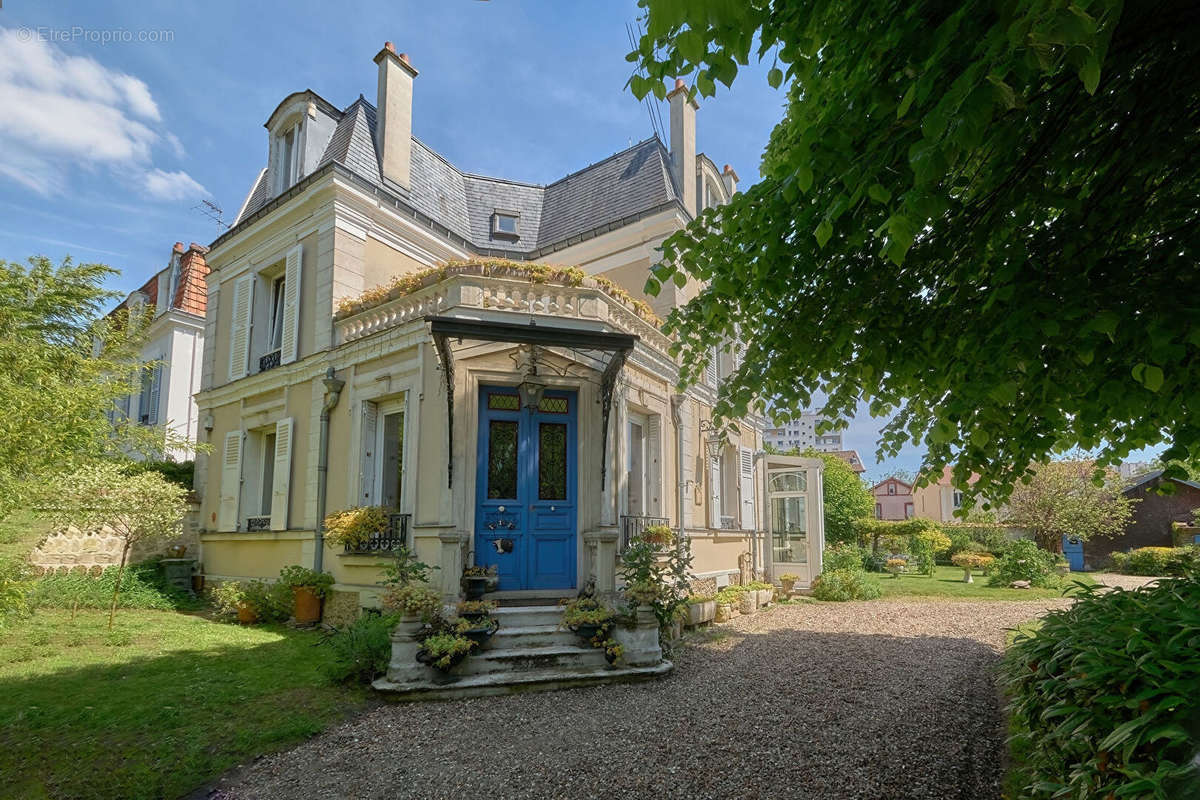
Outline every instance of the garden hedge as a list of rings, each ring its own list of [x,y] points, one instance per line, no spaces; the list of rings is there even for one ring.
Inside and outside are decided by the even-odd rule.
[[[1200,576],[1194,574],[1131,591],[1115,590],[1102,594],[1094,587],[1082,588],[1079,601],[1069,608],[1047,614],[1040,629],[1018,633],[1003,665],[1004,683],[1009,694],[1015,781],[1021,786],[1019,797],[1082,800],[1105,798],[1200,798]]]

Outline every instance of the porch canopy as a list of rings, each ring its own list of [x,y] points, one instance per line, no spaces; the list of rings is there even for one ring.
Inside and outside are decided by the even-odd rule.
[[[452,486],[453,472],[454,366],[449,343],[450,339],[499,342],[602,352],[609,354],[601,375],[602,424],[601,461],[602,489],[606,479],[606,454],[610,412],[617,377],[627,357],[640,337],[633,334],[540,324],[532,320],[527,324],[429,315],[426,320],[443,368],[448,416],[448,486]]]

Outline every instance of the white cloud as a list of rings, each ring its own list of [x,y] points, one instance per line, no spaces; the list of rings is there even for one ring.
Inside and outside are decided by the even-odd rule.
[[[196,199],[209,195],[205,188],[183,171],[169,172],[158,169],[152,169],[144,175],[144,188],[153,197],[163,200],[173,200]]]
[[[183,190],[203,194],[204,189],[184,172],[166,172],[153,166],[153,149],[165,144],[177,157],[182,154],[182,146],[173,134],[159,130],[162,115],[146,83],[137,77],[106,67],[90,57],[72,56],[35,37],[22,37],[14,30],[0,28],[0,133],[0,174],[40,194],[51,195],[65,191],[75,170],[110,169],[117,178],[135,183],[157,199],[181,198]]]

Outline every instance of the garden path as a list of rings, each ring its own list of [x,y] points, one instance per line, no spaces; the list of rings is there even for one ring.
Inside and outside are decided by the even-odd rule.
[[[325,797],[396,798],[486,797],[490,798],[671,797],[708,798],[790,796],[943,800],[999,798],[1005,734],[994,676],[1008,628],[1069,601],[932,602],[883,600],[834,604],[800,603],[781,606],[719,626],[706,641],[680,648],[675,673],[657,682],[447,702],[385,706],[333,729],[288,752],[270,756],[229,775],[202,796],[218,800]]]

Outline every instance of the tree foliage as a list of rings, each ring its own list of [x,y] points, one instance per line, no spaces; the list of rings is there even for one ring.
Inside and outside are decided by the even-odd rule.
[[[857,519],[874,516],[874,499],[867,487],[847,462],[834,454],[821,452],[810,448],[801,455],[822,459],[824,465],[823,476],[823,499],[826,541],[830,543],[847,543],[856,541],[854,524]]]
[[[1116,474],[1110,472],[1105,484],[1097,485],[1092,479],[1095,469],[1095,463],[1076,454],[1072,458],[1048,462],[1037,467],[1028,481],[1018,483],[1009,498],[1005,518],[1009,524],[1030,530],[1042,548],[1057,553],[1061,548],[1061,537],[1068,536],[1086,541],[1092,538],[1114,536],[1123,531],[1131,516],[1133,501],[1122,493],[1124,486]]]
[[[0,392],[5,408],[0,417],[0,516],[27,500],[39,481],[94,459],[131,451],[153,452],[163,448],[162,430],[140,427],[127,420],[108,418],[116,399],[137,390],[142,320],[123,314],[100,318],[101,307],[114,296],[101,288],[104,280],[116,272],[101,264],[74,264],[69,258],[56,267],[45,257],[34,257],[26,265],[0,260]]]
[[[1097,466],[1116,463],[1133,450],[1169,439],[1168,460],[1200,457],[1200,372],[1188,367],[1200,354],[1200,296],[1196,148],[1200,143],[1199,6],[1189,0],[1077,0],[924,0],[903,4],[874,0],[747,0],[643,0],[645,33],[628,59],[639,66],[629,85],[635,95],[664,94],[664,81],[687,75],[701,96],[730,84],[752,57],[769,61],[768,83],[787,86],[787,106],[762,158],[762,181],[667,240],[646,291],[691,276],[703,286],[697,298],[671,315],[667,327],[680,338],[686,382],[703,370],[705,347],[739,335],[750,345],[745,359],[721,393],[715,413],[736,419],[759,396],[796,411],[821,390],[826,414],[845,421],[862,397],[875,415],[896,414],[881,434],[880,457],[895,455],[906,442],[923,444],[925,476],[952,464],[959,484],[978,471],[978,492],[1000,502],[1030,464],[1075,447],[1098,451]]]

